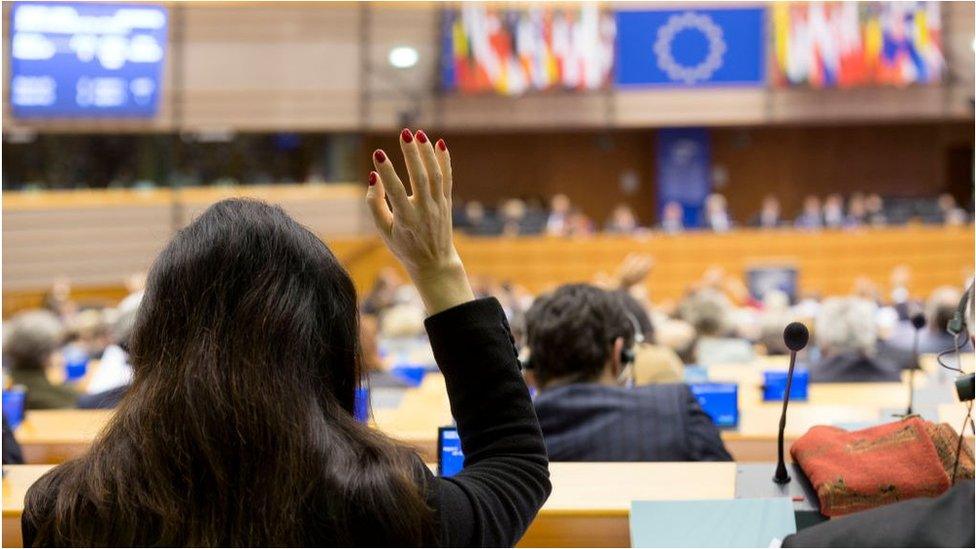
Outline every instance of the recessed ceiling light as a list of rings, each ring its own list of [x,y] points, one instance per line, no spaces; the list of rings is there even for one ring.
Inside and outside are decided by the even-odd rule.
[[[415,66],[419,60],[419,53],[415,48],[408,46],[398,46],[391,49],[388,55],[388,62],[394,67],[400,69],[405,69]]]

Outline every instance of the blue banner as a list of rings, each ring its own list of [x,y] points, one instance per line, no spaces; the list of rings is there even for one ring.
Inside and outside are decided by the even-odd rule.
[[[711,189],[711,170],[709,133],[703,128],[677,128],[673,129],[662,129],[657,132],[657,157],[656,161],[658,194],[658,211],[660,216],[668,202],[675,202],[681,205],[683,210],[683,223],[685,227],[699,227],[704,203]]]
[[[737,85],[760,86],[766,81],[764,8],[747,8],[742,9],[623,11],[616,12],[617,39],[615,73],[615,82],[619,85],[670,86],[720,86]]]
[[[166,8],[143,4],[119,4],[20,2],[13,5],[11,17],[11,67],[10,100],[15,117],[151,117],[156,113],[161,91],[161,78],[168,34]]]

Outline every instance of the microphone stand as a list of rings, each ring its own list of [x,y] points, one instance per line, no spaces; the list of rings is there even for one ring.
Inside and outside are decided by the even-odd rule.
[[[914,383],[915,371],[920,368],[919,359],[919,355],[918,351],[919,347],[920,329],[916,328],[914,335],[913,351],[914,363],[909,371],[909,396],[906,416],[912,415],[913,411],[914,389]]]
[[[790,482],[791,478],[786,469],[784,453],[784,441],[787,409],[790,397],[797,351],[791,351],[791,355],[783,404],[782,413],[779,424],[777,447],[777,453],[778,457],[777,468],[773,480],[776,484],[785,484]]]

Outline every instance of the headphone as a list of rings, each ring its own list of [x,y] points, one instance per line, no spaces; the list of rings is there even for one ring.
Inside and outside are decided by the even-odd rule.
[[[620,355],[620,361],[623,367],[617,379],[622,385],[631,386],[635,385],[636,381],[633,371],[633,366],[636,360],[636,351],[639,346],[644,343],[645,339],[637,319],[631,312],[624,307],[623,312],[633,327],[633,345],[629,347],[622,349]]]

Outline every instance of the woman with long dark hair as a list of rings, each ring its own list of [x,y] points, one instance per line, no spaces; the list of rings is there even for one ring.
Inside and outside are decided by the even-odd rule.
[[[133,383],[113,418],[85,455],[51,470],[28,491],[22,522],[26,546],[314,546],[318,545],[481,546],[515,544],[550,492],[545,448],[501,308],[494,299],[475,300],[451,237],[451,159],[442,139],[434,147],[423,133],[404,130],[400,139],[413,193],[409,195],[384,151],[375,151],[367,200],[383,240],[403,264],[422,295],[429,314],[426,325],[437,362],[444,373],[466,460],[464,471],[450,479],[435,478],[414,452],[353,419],[354,395],[362,379],[356,295],[351,279],[324,243],[277,208],[250,200],[227,200],[214,205],[175,236],[154,263],[131,339]]]

